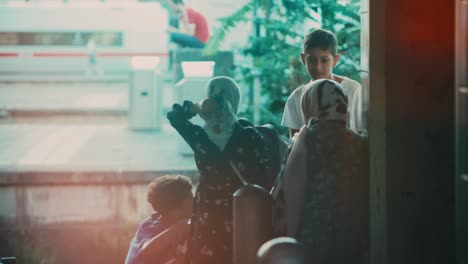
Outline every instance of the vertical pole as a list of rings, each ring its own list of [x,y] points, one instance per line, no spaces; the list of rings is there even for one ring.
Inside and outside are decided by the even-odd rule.
[[[242,187],[234,193],[233,198],[233,264],[256,264],[256,258],[257,252],[261,245],[272,238],[272,207],[270,194],[263,188],[257,185],[253,185],[249,184]]]
[[[386,58],[385,56],[387,32],[381,29],[385,27],[387,0],[362,0],[368,12],[368,31],[369,37],[368,68],[369,72],[368,79],[364,78],[364,81],[368,80],[368,83],[364,83],[363,90],[366,86],[374,88],[369,91],[368,121],[369,141],[370,186],[370,264],[385,264],[389,263],[388,256],[388,216],[387,212],[388,208],[387,203],[387,154],[387,113],[386,74]]]
[[[252,120],[255,125],[259,125],[261,117],[260,106],[261,88],[261,84],[259,71],[256,66],[256,59],[254,56],[252,59],[253,67],[252,71],[253,79],[251,98],[252,111],[253,116]],[[253,25],[252,31],[254,34],[253,38],[256,39],[260,36],[260,20],[258,16],[258,0],[253,0],[253,22],[252,27]]]
[[[456,176],[455,180],[456,186],[456,231],[457,239],[456,245],[457,264],[468,263],[468,213],[467,209],[468,203],[468,166],[467,162],[468,158],[468,57],[468,0],[456,0],[456,43],[455,41],[456,75],[455,93],[456,99],[456,121],[455,125],[456,139]]]
[[[255,125],[259,125],[261,121],[261,109],[260,105],[261,93],[261,86],[260,75],[257,69],[255,68],[254,67],[253,76],[254,74],[253,89],[253,122]]]

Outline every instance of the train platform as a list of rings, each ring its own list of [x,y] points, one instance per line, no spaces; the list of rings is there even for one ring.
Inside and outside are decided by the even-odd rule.
[[[129,128],[127,115],[128,111],[128,84],[124,82],[98,82],[28,83],[10,83],[0,82],[0,105],[4,111],[0,116],[0,174],[3,181],[19,180],[14,175],[47,175],[51,173],[59,173],[71,175],[108,174],[134,174],[157,175],[168,173],[184,173],[195,174],[196,170],[193,156],[182,155],[179,150],[182,140],[164,117],[160,130],[144,131],[136,131]],[[173,102],[166,93],[164,103],[169,106]]]
[[[9,237],[8,242],[0,241],[0,254],[17,257],[20,263],[79,263],[123,263],[131,239],[139,223],[154,211],[146,200],[147,184],[152,180],[167,173],[191,176],[194,187],[199,183],[194,157],[180,152],[186,144],[164,117],[159,130],[133,130],[129,128],[128,112],[128,83],[103,81],[19,82],[0,82],[0,104],[4,107],[0,120],[0,237]],[[164,98],[164,104],[172,104],[169,91]],[[95,250],[96,254],[78,254]]]
[[[0,124],[0,171],[84,171],[177,171],[192,170],[196,168],[192,157],[178,154],[179,136],[170,126],[164,126],[161,131],[131,131],[126,124],[97,122],[94,124],[79,124],[75,123],[63,124],[26,124],[22,123],[12,124]]]
[[[108,79],[104,81],[95,80],[93,81],[70,81],[63,79],[60,81],[57,80],[53,81],[49,79],[49,81],[42,82],[34,81],[17,81],[13,82],[3,81],[0,82],[0,107],[12,113],[45,112],[61,112],[63,113],[72,111],[91,112],[111,111],[118,112],[126,111],[128,107],[128,82],[124,80],[117,82],[112,81]]]

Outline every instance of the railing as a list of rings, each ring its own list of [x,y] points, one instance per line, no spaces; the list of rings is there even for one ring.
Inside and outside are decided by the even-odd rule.
[[[293,238],[289,237],[282,237],[271,239],[273,237],[272,218],[272,202],[270,194],[263,188],[257,185],[248,184],[242,187],[233,194],[233,228],[234,232],[233,255],[234,264],[308,264],[307,257],[307,252],[301,244]]]

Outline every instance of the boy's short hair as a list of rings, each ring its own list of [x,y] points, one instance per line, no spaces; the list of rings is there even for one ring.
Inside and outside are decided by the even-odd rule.
[[[333,56],[337,56],[337,50],[338,42],[335,34],[330,31],[322,29],[316,29],[311,31],[304,37],[303,42],[303,52],[307,52],[313,48],[319,48],[323,50],[329,50]]]
[[[178,175],[166,175],[157,178],[151,182],[148,186],[147,200],[151,205],[153,209],[159,213],[164,216],[173,209],[182,207],[182,202],[187,198],[187,194],[192,191],[192,184],[190,178],[186,176]]]

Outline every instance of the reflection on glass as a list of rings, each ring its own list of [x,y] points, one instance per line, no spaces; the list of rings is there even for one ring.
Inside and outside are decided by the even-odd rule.
[[[97,46],[118,47],[123,45],[123,32],[0,32],[0,46],[86,46],[90,39],[93,39]]]
[[[459,53],[458,57],[459,61],[458,63],[458,67],[459,73],[458,71],[459,80],[460,84],[468,85],[468,55],[467,51],[468,47],[468,2],[462,1],[460,7],[459,19],[458,28],[458,35],[459,35],[457,44]]]

